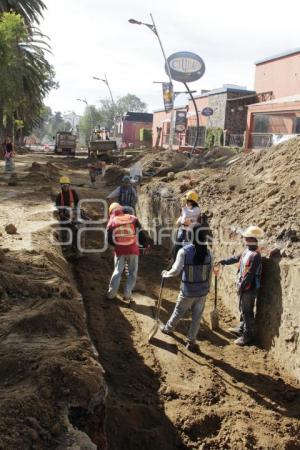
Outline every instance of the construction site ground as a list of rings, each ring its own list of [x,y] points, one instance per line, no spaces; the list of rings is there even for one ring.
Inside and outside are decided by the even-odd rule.
[[[1,203],[0,220],[1,241],[0,258],[0,352],[1,358],[0,381],[0,450],[60,449],[72,448],[61,438],[66,424],[55,416],[63,397],[82,397],[98,389],[101,382],[94,374],[95,367],[84,330],[86,321],[91,339],[98,353],[108,390],[105,428],[109,450],[191,449],[232,450],[257,449],[300,450],[300,398],[298,382],[279,370],[269,354],[256,346],[241,348],[233,344],[233,336],[226,330],[235,323],[235,317],[220,303],[220,329],[212,332],[208,316],[213,307],[213,295],[208,298],[199,336],[200,352],[192,353],[185,349],[185,338],[190,318],[181,321],[174,337],[167,337],[159,331],[152,344],[148,344],[148,334],[153,324],[154,309],[159,290],[161,271],[167,267],[167,255],[164,249],[156,246],[149,255],[141,257],[138,282],[131,307],[124,303],[121,296],[118,300],[107,300],[106,292],[113,265],[113,255],[110,249],[103,253],[90,253],[77,260],[65,260],[59,246],[51,253],[48,249],[49,227],[55,222],[52,211],[54,195],[59,190],[58,179],[61,174],[68,174],[81,198],[102,199],[115,187],[109,178],[97,179],[97,189],[90,188],[86,160],[62,158],[38,154],[24,154],[15,158],[18,178],[15,186],[8,186],[6,176],[1,175],[0,188]],[[163,295],[162,321],[166,322],[173,309],[179,286],[179,280],[168,280]],[[106,443],[96,434],[101,432],[98,423],[87,430],[79,411],[71,420],[75,428],[88,433],[100,450]],[[88,248],[99,248],[103,240],[103,232],[90,231],[87,238]],[[87,213],[94,218],[102,216],[97,204],[87,202]],[[72,302],[81,293],[84,306],[73,309]],[[15,225],[16,230],[4,230],[8,224]],[[81,372],[82,365],[88,366],[88,372]],[[73,448],[88,449],[86,444]]]

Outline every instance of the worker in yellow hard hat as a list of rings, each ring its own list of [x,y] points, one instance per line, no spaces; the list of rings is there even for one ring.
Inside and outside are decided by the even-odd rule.
[[[256,226],[250,226],[241,233],[245,241],[246,247],[241,254],[219,261],[220,265],[229,265],[237,263],[239,264],[237,279],[237,288],[239,304],[240,318],[240,322],[238,326],[229,329],[230,332],[237,336],[235,343],[241,346],[247,345],[252,343],[254,339],[254,310],[255,302],[260,284],[262,268],[262,259],[258,247],[259,240],[263,238],[264,234],[263,230]]]
[[[193,190],[189,190],[184,196],[182,200],[182,205],[181,214],[176,223],[178,230],[176,236],[176,240],[175,244],[173,248],[173,257],[175,261],[178,252],[182,247],[183,243],[188,240],[188,233],[198,222],[201,213],[199,205],[199,194]]]
[[[67,176],[61,176],[59,181],[61,188],[61,192],[57,195],[55,203],[57,209],[60,222],[61,232],[61,241],[64,242],[69,241],[71,233],[72,237],[72,247],[74,250],[78,248],[76,246],[77,240],[77,229],[74,225],[74,220],[82,216],[80,212],[73,214],[77,210],[79,202],[79,197],[77,193],[74,189],[71,189],[71,179]]]

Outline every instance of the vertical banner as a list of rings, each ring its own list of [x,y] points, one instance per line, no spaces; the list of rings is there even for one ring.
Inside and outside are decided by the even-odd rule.
[[[185,111],[176,111],[175,131],[175,132],[180,133],[184,132],[186,128],[187,120],[187,112]]]
[[[163,93],[163,97],[165,110],[166,112],[172,110],[173,108],[173,87],[171,83],[162,83]]]

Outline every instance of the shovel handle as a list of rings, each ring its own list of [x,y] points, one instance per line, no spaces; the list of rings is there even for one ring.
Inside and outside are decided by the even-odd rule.
[[[219,276],[221,272],[221,268],[220,264],[214,264],[213,268],[213,272],[216,277],[218,277]]]

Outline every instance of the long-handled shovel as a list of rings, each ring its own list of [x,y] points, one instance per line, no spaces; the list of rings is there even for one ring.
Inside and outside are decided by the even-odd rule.
[[[220,266],[216,264],[213,268],[214,277],[215,283],[215,289],[214,308],[210,314],[211,326],[212,330],[217,330],[219,327],[219,315],[217,307],[218,291],[218,278],[220,270]]]
[[[159,295],[156,307],[155,318],[155,323],[152,328],[148,336],[148,343],[154,337],[158,330],[159,326],[159,318],[162,300],[162,294],[165,281],[165,279],[166,278],[162,277]]]

